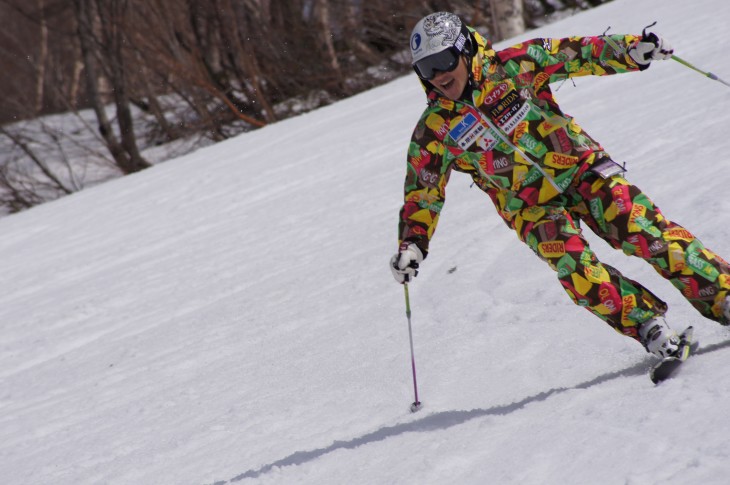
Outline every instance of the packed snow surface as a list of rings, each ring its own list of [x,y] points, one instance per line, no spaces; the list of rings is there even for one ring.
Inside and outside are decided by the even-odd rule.
[[[638,345],[571,303],[554,276],[504,225],[485,196],[461,174],[453,174],[441,222],[419,277],[410,286],[414,348],[422,410],[410,414],[413,390],[403,288],[394,282],[386,264],[395,249],[407,143],[425,98],[414,74],[355,97],[198,151],[147,170],[0,220],[0,481],[9,484],[536,484],[726,484],[730,469],[730,330],[700,317],[670,284],[642,261],[630,258],[591,237],[598,256],[646,285],[672,305],[667,320],[679,329],[692,323],[702,347],[675,378],[655,387],[646,374],[653,359]],[[707,246],[729,258],[730,89],[672,60],[656,63],[643,73],[577,79],[553,87],[562,107],[629,169],[628,178],[647,192],[669,217],[696,233]],[[637,33],[652,21],[684,60],[730,79],[730,3],[723,0],[619,0],[528,33],[526,37]]]

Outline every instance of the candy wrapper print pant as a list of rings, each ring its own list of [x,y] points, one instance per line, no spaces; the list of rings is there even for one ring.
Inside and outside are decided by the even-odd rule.
[[[555,270],[564,289],[575,303],[586,308],[620,332],[638,340],[638,326],[648,320],[664,314],[668,306],[641,284],[628,278],[615,268],[599,261],[580,231],[580,222],[584,222],[600,237],[626,254],[642,258],[681,292],[703,316],[724,324],[730,323],[723,320],[721,305],[730,290],[730,264],[706,247],[688,230],[664,217],[659,208],[638,188],[619,175],[605,179],[590,173],[563,196],[563,205],[532,206],[519,211],[511,220],[511,225],[522,241],[529,245],[538,256]]]

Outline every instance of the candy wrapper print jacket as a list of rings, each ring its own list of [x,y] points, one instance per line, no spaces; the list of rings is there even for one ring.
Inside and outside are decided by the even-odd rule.
[[[423,81],[429,103],[418,122],[409,145],[404,204],[400,213],[399,240],[416,243],[425,256],[445,200],[445,189],[452,170],[469,173],[477,186],[491,197],[499,213],[511,227],[519,231],[514,216],[532,206],[564,205],[565,194],[591,166],[611,161],[599,143],[592,138],[568,115],[561,110],[553,96],[550,84],[574,77],[592,75],[599,76],[641,70],[627,54],[629,47],[639,40],[639,36],[625,35],[555,39],[534,39],[496,52],[484,37],[470,29],[475,53],[471,58],[471,79],[460,101],[453,101],[440,95],[427,81]]]

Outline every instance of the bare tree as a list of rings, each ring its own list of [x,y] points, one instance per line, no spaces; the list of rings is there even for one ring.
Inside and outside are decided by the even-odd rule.
[[[535,26],[546,15],[562,8],[585,8],[608,0],[449,0],[445,2],[421,0],[0,0],[0,15],[5,22],[0,34],[0,61],[10,75],[0,77],[0,124],[52,113],[92,109],[97,123],[81,118],[95,136],[85,138],[101,144],[108,153],[96,153],[90,158],[106,165],[110,159],[117,172],[128,175],[151,165],[144,155],[146,146],[191,137],[217,141],[247,130],[251,130],[372,87],[410,70],[408,40],[412,27],[423,15],[438,10],[452,10],[481,31],[486,26],[493,41],[521,34],[526,25]],[[16,210],[81,188],[86,158],[63,153],[62,138],[39,149],[26,134],[5,126],[0,138],[0,204]],[[75,167],[67,174],[57,160],[67,160]],[[58,136],[51,131],[45,137]]]
[[[22,152],[29,157],[35,166],[50,182],[55,189],[67,195],[74,192],[73,188],[68,187],[54,171],[50,169],[42,157],[38,156],[34,150],[30,146],[27,140],[17,134],[0,127],[0,134],[10,138],[13,142],[13,144],[21,148]]]
[[[135,173],[151,165],[140,155],[136,141],[128,96],[124,57],[122,50],[124,39],[123,29],[127,0],[117,0],[97,1],[91,0],[73,0],[74,11],[78,25],[78,32],[90,101],[99,121],[99,131],[118,167],[124,174]],[[121,143],[117,137],[110,120],[106,113],[106,104],[99,87],[103,79],[111,83],[116,110]],[[98,61],[104,58],[104,64]]]

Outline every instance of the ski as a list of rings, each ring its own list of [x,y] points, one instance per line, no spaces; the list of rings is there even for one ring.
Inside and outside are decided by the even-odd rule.
[[[680,336],[679,356],[673,357],[667,357],[654,366],[650,371],[650,377],[653,383],[657,384],[671,377],[673,374],[681,365],[699,346],[698,342],[693,342],[693,327],[689,326]]]

